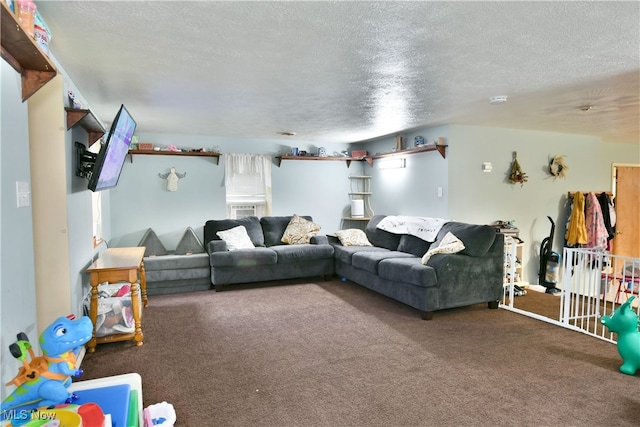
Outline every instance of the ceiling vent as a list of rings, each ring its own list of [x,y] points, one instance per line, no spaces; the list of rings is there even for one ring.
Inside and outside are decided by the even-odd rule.
[[[495,104],[502,104],[507,102],[507,96],[493,96],[495,97],[490,97],[489,100],[490,104],[494,105]]]

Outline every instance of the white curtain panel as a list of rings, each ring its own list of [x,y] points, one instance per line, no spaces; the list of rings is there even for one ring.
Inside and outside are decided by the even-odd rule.
[[[225,153],[225,185],[228,204],[230,198],[237,197],[254,197],[252,198],[263,200],[265,205],[265,215],[270,215],[272,202],[271,189],[272,183],[271,179],[272,159],[271,155],[244,153]]]

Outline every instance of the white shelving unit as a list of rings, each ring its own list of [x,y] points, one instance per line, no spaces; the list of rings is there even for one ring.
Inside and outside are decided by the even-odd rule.
[[[510,283],[511,276],[513,273],[513,279],[514,283],[522,287],[528,286],[528,283],[524,282],[523,277],[523,269],[522,262],[524,254],[524,243],[520,243],[513,239],[507,239],[505,242],[505,254],[504,267],[505,271],[504,280],[505,284]],[[515,248],[511,247],[515,244]]]
[[[357,225],[357,228],[365,228],[367,223],[373,215],[373,211],[371,207],[370,198],[372,194],[371,189],[371,176],[365,175],[350,175],[349,177],[351,184],[351,191],[348,193],[350,201],[357,200],[363,200],[364,210],[364,217],[353,217],[349,211],[349,216],[343,217],[343,224],[347,227],[352,227]]]

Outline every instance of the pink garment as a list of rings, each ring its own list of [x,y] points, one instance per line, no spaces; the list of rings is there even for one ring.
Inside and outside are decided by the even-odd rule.
[[[600,248],[604,250],[607,248],[608,234],[604,221],[600,204],[595,193],[591,192],[587,195],[585,202],[585,223],[587,231],[587,243],[584,247],[591,248]]]

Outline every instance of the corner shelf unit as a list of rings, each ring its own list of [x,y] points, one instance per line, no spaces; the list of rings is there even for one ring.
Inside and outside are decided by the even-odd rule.
[[[105,129],[92,112],[87,109],[77,109],[66,107],[65,109],[67,116],[67,130],[69,130],[75,126],[78,125],[87,131],[89,137],[88,146],[90,146],[104,135]]]
[[[216,159],[216,165],[220,164],[219,163],[219,157],[223,154],[215,152],[196,152],[168,151],[142,150],[129,150],[130,163],[133,163],[133,155],[152,155],[175,156],[180,156],[203,157],[212,157]]]
[[[0,38],[1,44],[1,55],[21,76],[23,102],[56,76],[57,70],[47,56],[38,46],[34,39],[25,32],[19,24],[16,16],[9,8],[5,2],[1,2]]]
[[[342,218],[344,223],[354,221],[366,225],[373,215],[373,211],[370,202],[370,198],[372,194],[371,189],[371,176],[365,175],[350,175],[349,178],[351,182],[351,190],[348,194],[351,201],[356,200],[363,200],[364,213],[363,217],[346,216]]]

